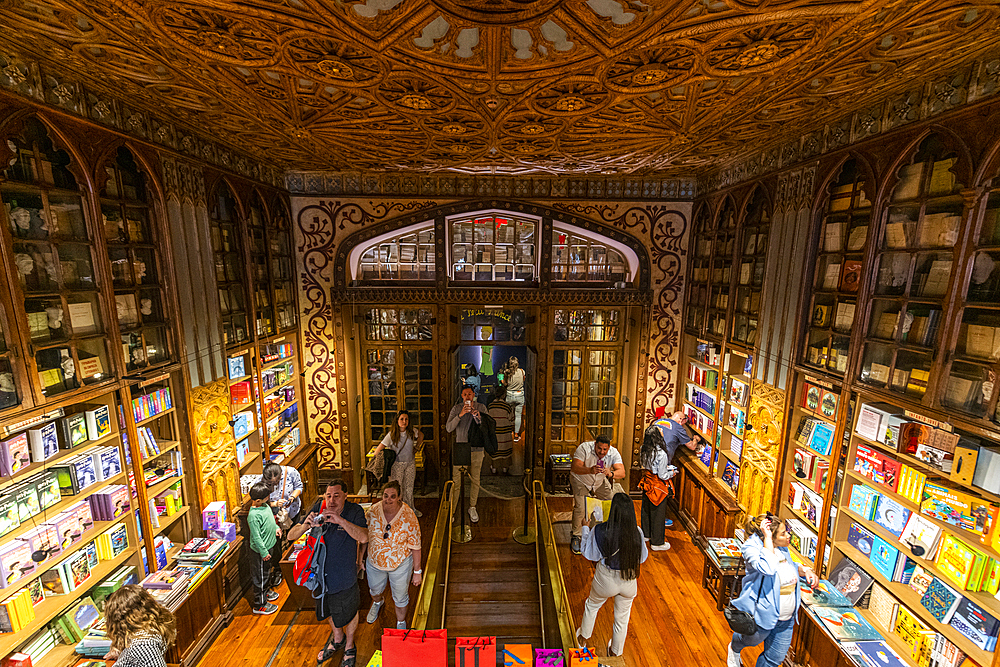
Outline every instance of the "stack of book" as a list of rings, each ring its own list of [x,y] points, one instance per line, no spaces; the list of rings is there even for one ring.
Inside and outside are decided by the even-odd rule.
[[[160,570],[149,575],[141,581],[140,585],[144,588],[163,606],[171,611],[175,611],[187,596],[189,578],[186,573],[179,573],[173,570]]]
[[[76,653],[83,656],[93,658],[101,658],[109,652],[111,648],[111,641],[107,634],[106,622],[104,618],[101,618],[92,625],[85,636],[80,640],[75,649]]]
[[[208,538],[194,538],[184,546],[178,556],[178,560],[185,564],[189,565],[210,563],[213,564],[217,561],[218,557],[222,555],[228,547],[228,542],[224,540]]]

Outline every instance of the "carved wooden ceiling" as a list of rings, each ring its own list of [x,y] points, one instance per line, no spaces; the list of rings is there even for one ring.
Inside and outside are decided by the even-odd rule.
[[[41,62],[238,149],[291,169],[591,173],[700,173],[844,114],[846,110],[905,89],[996,50],[1000,11],[995,1],[913,0],[823,2],[804,0],[283,0],[180,2],[153,0],[0,0],[0,52]]]

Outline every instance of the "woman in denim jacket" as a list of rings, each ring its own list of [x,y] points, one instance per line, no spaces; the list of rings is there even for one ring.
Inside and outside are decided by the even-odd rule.
[[[812,588],[818,583],[818,577],[812,569],[792,561],[788,547],[790,541],[786,523],[768,513],[747,522],[746,529],[748,536],[741,549],[746,568],[740,596],[731,603],[733,607],[754,615],[758,631],[751,636],[734,633],[727,651],[727,667],[741,667],[740,653],[742,649],[764,643],[764,650],[756,662],[756,667],[777,667],[782,664],[790,645],[800,600],[798,588],[799,576],[804,577]]]

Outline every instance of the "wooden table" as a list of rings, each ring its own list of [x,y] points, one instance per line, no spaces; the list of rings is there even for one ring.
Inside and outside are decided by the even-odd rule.
[[[739,595],[745,570],[741,559],[734,565],[721,563],[704,536],[699,536],[696,542],[704,554],[704,563],[702,577],[702,586],[707,590],[717,602],[717,609],[721,611],[729,604],[730,599]]]

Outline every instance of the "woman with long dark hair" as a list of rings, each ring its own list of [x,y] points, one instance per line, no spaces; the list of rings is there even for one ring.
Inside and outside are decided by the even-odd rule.
[[[421,512],[414,507],[413,492],[416,468],[415,461],[415,450],[420,450],[423,444],[423,432],[410,422],[410,413],[406,410],[400,410],[390,430],[376,448],[375,455],[387,447],[393,450],[397,455],[390,472],[389,481],[398,481],[402,491],[401,495],[403,502],[413,509],[417,517],[423,516]]]
[[[670,545],[665,539],[666,498],[668,494],[667,482],[676,472],[676,468],[670,465],[670,456],[658,427],[654,425],[646,430],[639,455],[640,465],[643,470],[643,475],[640,487],[643,491],[640,516],[642,531],[652,550],[660,551],[669,549]]]
[[[585,557],[597,563],[589,596],[585,603],[581,626],[576,632],[576,639],[579,647],[583,648],[592,635],[597,613],[608,598],[614,597],[614,617],[613,634],[608,645],[608,656],[618,656],[622,654],[629,621],[632,603],[637,593],[637,581],[641,564],[648,556],[643,535],[636,523],[634,505],[626,493],[617,493],[612,497],[609,515],[604,523],[596,523],[596,519],[591,514],[589,525],[583,527],[582,540],[582,552]]]

